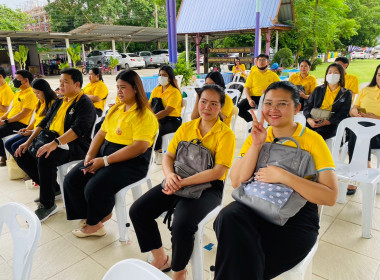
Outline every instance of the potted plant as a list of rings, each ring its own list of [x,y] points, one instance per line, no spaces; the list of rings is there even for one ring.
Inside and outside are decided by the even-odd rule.
[[[115,67],[117,67],[119,63],[119,60],[118,59],[111,56],[110,58],[110,62],[109,66],[111,69],[112,74],[115,74]]]
[[[19,45],[19,51],[16,51],[14,54],[14,60],[18,62],[19,63],[22,70],[24,70],[26,66],[26,62],[28,54],[29,48],[23,45]]]
[[[67,51],[71,59],[73,64],[73,68],[77,68],[76,66],[77,62],[81,60],[81,55],[80,57],[81,51],[81,46],[79,45],[73,46],[75,47],[71,46],[67,49]]]

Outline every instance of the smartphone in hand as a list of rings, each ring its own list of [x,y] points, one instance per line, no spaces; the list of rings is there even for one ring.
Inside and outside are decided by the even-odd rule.
[[[81,169],[82,171],[88,168],[94,164],[92,163],[86,166],[80,167],[80,171]]]

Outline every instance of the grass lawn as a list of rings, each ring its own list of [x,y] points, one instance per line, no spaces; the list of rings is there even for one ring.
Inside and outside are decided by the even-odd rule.
[[[358,76],[359,82],[359,84],[365,82],[370,82],[375,72],[376,68],[380,63],[380,60],[376,59],[366,59],[362,60],[356,59],[349,63],[350,64],[347,70],[348,73]],[[326,69],[331,63],[331,62],[327,63],[324,63],[316,67],[318,68],[314,71],[310,71],[310,74],[315,76],[317,79],[320,78],[324,78]]]

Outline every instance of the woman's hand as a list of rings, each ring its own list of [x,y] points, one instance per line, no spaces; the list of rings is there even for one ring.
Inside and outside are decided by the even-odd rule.
[[[331,124],[331,122],[327,120],[317,119],[317,120],[310,118],[308,118],[307,121],[312,128],[317,128],[329,125]]]
[[[85,166],[89,165],[91,160],[95,158],[95,156],[88,154],[86,154],[84,162],[84,166]]]
[[[307,95],[301,90],[299,90],[300,97],[305,98],[303,99],[308,99],[308,95]]]
[[[380,118],[376,115],[372,113],[361,113],[360,111],[359,115],[360,113],[360,116],[367,118],[379,119]]]
[[[253,141],[253,145],[258,146],[262,146],[265,142],[267,136],[267,132],[265,128],[263,127],[264,121],[264,116],[262,111],[262,114],[261,119],[259,123],[252,109],[248,111],[251,113],[253,120],[252,125],[251,136]]]
[[[15,152],[14,156],[16,157],[20,157],[27,152],[28,149],[30,145],[30,143],[26,142],[22,144],[17,148],[17,150]]]
[[[256,105],[254,100],[253,99],[249,99],[251,100],[248,100],[249,105],[253,108],[255,108]]]
[[[33,131],[34,130],[31,130],[21,129],[18,133],[23,136],[28,136],[32,135]]]
[[[262,168],[261,168],[254,174],[254,178],[255,180],[267,183],[282,183],[283,178],[284,179],[288,172],[280,167],[274,166],[269,165],[269,166]]]
[[[94,174],[100,169],[104,167],[105,166],[103,158],[94,158],[90,160],[89,160],[88,164],[85,164],[85,166],[92,164],[92,165],[87,168],[83,170],[84,174],[86,174],[88,172]]]
[[[350,114],[352,117],[363,117],[361,112],[358,112],[360,111],[356,108],[352,108]]]
[[[45,158],[48,158],[51,152],[57,149],[58,145],[56,142],[53,141],[47,144],[46,144],[39,148],[36,154],[37,157],[40,157],[44,155],[46,153]]]
[[[166,178],[165,189],[162,190],[164,194],[170,195],[174,193],[180,189],[182,187],[181,182],[182,178],[178,175],[174,173],[170,173]]]

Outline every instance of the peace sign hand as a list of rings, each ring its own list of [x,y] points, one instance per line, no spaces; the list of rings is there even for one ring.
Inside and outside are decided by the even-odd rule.
[[[264,117],[263,112],[261,112],[261,116],[260,123],[257,119],[252,109],[248,111],[251,113],[253,120],[252,125],[251,136],[253,141],[253,145],[258,146],[262,146],[265,142],[267,136],[267,132],[265,128],[263,127],[264,121]]]

